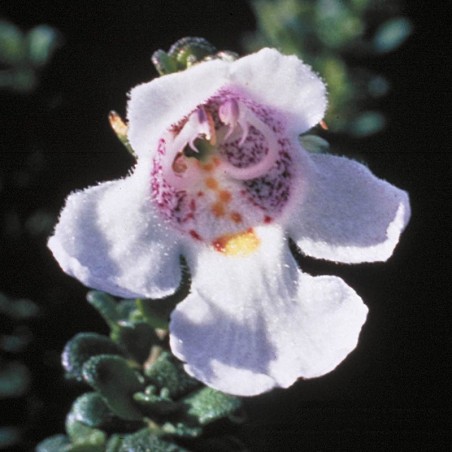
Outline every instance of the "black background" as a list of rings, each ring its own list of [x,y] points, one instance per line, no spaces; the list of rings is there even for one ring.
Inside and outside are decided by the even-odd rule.
[[[338,274],[359,293],[371,310],[357,350],[334,372],[322,378],[298,383],[288,390],[279,390],[247,401],[249,417],[238,433],[256,450],[357,450],[395,446],[398,451],[416,443],[423,450],[446,448],[450,435],[451,324],[450,307],[450,145],[448,138],[451,117],[446,98],[450,93],[448,56],[447,2],[414,2],[408,3],[405,11],[415,24],[415,34],[401,50],[370,63],[392,81],[392,91],[381,105],[389,117],[389,127],[380,135],[348,144],[359,151],[375,174],[410,192],[413,217],[394,256],[387,263],[347,267],[303,259],[305,271]],[[110,130],[106,116],[111,109],[124,113],[128,89],[155,76],[149,55],[158,48],[168,49],[173,42],[186,35],[205,37],[219,48],[242,52],[242,34],[255,28],[255,20],[245,1],[157,1],[49,2],[32,0],[1,2],[0,15],[26,29],[44,22],[57,28],[64,36],[64,44],[45,71],[39,88],[30,96],[0,93],[1,133],[0,171],[3,183],[2,210],[18,212],[21,221],[39,209],[56,216],[69,191],[125,175],[133,162]],[[43,315],[32,325],[36,339],[24,358],[33,371],[33,399],[7,408],[6,423],[13,423],[26,413],[30,445],[47,436],[64,431],[64,415],[79,390],[64,382],[58,358],[65,342],[78,331],[108,331],[96,314],[84,300],[86,289],[62,273],[46,248],[46,236],[33,236],[24,232],[2,237],[0,261],[1,290],[11,296],[31,298],[42,307]],[[30,175],[24,184],[15,182],[22,172]]]

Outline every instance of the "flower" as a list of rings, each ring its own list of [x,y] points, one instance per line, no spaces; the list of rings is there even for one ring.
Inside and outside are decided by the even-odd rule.
[[[277,386],[288,387],[301,377],[310,379],[332,371],[355,347],[368,311],[359,296],[337,276],[311,276],[300,271],[288,247],[289,236],[307,256],[345,263],[384,261],[390,256],[411,214],[407,193],[374,176],[365,166],[343,157],[307,153],[300,145],[299,135],[321,121],[326,107],[325,84],[295,56],[284,56],[274,49],[265,49],[233,62],[217,60],[201,63],[177,74],[166,75],[132,89],[128,108],[129,140],[137,155],[137,163],[130,176],[70,194],[48,245],[63,269],[87,285],[119,296],[160,298],[175,292],[181,281],[180,255],[184,256],[191,272],[192,285],[189,296],[174,309],[170,320],[170,343],[173,353],[184,362],[187,372],[215,389],[238,395],[256,395]]]

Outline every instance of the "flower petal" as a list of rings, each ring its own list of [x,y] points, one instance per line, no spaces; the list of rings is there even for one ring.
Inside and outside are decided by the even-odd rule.
[[[224,392],[245,396],[255,395],[267,391],[276,386],[288,387],[301,377],[308,378],[319,376],[331,371],[356,347],[360,329],[366,318],[367,310],[358,295],[339,278],[330,276],[314,277],[300,272],[288,248],[281,230],[273,225],[256,229],[261,242],[260,249],[248,257],[225,256],[209,249],[187,256],[192,272],[192,292],[172,313],[170,328],[170,342],[173,353],[185,362],[186,371],[208,385]]]
[[[323,117],[327,104],[325,83],[313,72],[311,67],[305,64],[295,56],[284,55],[274,49],[265,48],[256,53],[240,59],[231,65],[231,73],[230,78],[233,84],[243,87],[254,100],[278,110],[285,115],[288,129],[298,134],[302,133],[318,123]]]
[[[176,236],[155,214],[148,193],[148,180],[149,168],[142,165],[135,169],[135,173],[125,179],[101,184],[72,194],[68,198],[52,237],[48,244],[58,262],[64,271],[80,280],[85,285],[123,297],[147,297],[158,298],[174,293],[181,281],[181,272],[179,262],[179,247]]]
[[[306,191],[287,225],[289,233],[303,253],[312,257],[347,263],[383,261],[389,258],[398,242],[400,235],[410,218],[410,208],[408,194],[385,181],[377,178],[363,165],[343,157],[328,155],[311,155],[312,164],[305,174],[309,180],[304,184]]]
[[[142,84],[132,89],[128,106],[129,127],[128,136],[130,143],[139,156],[150,156],[157,148],[157,142],[164,132],[172,125],[177,123],[195,109],[198,105],[202,104],[218,90],[227,83],[228,62],[220,61],[210,61],[192,67],[184,71],[157,78],[148,83]]]
[[[288,130],[297,134],[301,133],[318,123],[322,119],[326,106],[326,89],[324,84],[311,68],[303,63],[296,56],[286,56],[273,49],[263,49],[258,52],[233,62],[215,60],[199,64],[184,71],[164,76],[136,87],[131,92],[128,107],[129,130],[128,135],[129,141],[138,155],[149,155],[156,151],[158,140],[170,126],[177,123],[222,88],[235,88],[245,93],[254,100],[284,113]]]

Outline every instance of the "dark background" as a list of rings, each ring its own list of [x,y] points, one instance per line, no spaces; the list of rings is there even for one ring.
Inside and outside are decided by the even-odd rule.
[[[401,50],[370,63],[392,82],[392,90],[380,105],[389,117],[389,126],[379,135],[358,141],[340,139],[341,144],[358,150],[375,174],[410,192],[413,217],[393,257],[387,263],[343,266],[303,260],[306,272],[339,274],[360,294],[371,310],[357,349],[335,372],[318,379],[299,383],[287,390],[279,390],[247,401],[249,420],[238,430],[242,438],[257,450],[354,450],[357,439],[365,449],[419,445],[424,450],[445,448],[450,439],[451,345],[450,322],[450,154],[450,108],[446,111],[446,97],[451,93],[448,67],[449,31],[445,24],[448,6],[418,1],[408,3],[405,11],[414,23],[415,33]],[[65,41],[45,70],[38,89],[29,96],[0,91],[1,147],[0,161],[2,218],[0,257],[1,291],[11,296],[30,298],[41,306],[41,316],[30,325],[36,339],[22,356],[34,375],[29,398],[0,406],[7,424],[22,422],[28,424],[28,444],[64,430],[64,416],[80,389],[65,383],[58,358],[66,341],[79,331],[107,332],[107,328],[84,299],[87,289],[61,272],[46,247],[47,231],[30,232],[26,220],[38,211],[55,219],[69,191],[126,175],[133,162],[109,128],[107,114],[112,108],[124,114],[128,89],[157,75],[150,62],[150,53],[159,48],[166,49],[181,36],[203,36],[220,48],[243,52],[241,41],[244,32],[255,30],[255,21],[246,1],[154,1],[53,2],[9,0],[0,6],[0,15],[25,29],[45,22],[59,30]],[[17,227],[5,226],[12,213],[16,213]]]

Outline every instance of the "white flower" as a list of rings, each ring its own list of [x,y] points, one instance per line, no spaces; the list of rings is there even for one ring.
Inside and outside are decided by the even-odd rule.
[[[311,276],[300,271],[287,245],[290,236],[305,255],[345,263],[384,261],[391,255],[410,214],[408,194],[375,177],[365,166],[340,156],[308,154],[301,146],[297,137],[320,121],[326,106],[325,85],[310,69],[294,56],[284,56],[272,49],[264,50],[233,62],[209,61],[175,74],[165,76],[132,89],[129,106],[129,140],[139,158],[132,174],[125,179],[101,184],[70,195],[49,245],[61,267],[87,285],[123,297],[163,297],[176,291],[181,280],[180,255],[185,257],[193,277],[190,295],[171,313],[170,342],[173,353],[184,362],[187,372],[212,387],[231,394],[256,395],[277,386],[288,387],[299,377],[312,378],[330,372],[355,348],[367,311],[359,296],[337,276]]]

